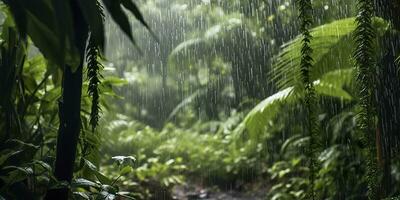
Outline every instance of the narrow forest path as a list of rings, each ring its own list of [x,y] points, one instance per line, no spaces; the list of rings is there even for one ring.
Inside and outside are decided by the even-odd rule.
[[[234,190],[224,191],[214,188],[203,188],[196,186],[178,186],[173,189],[172,194],[173,192],[174,199],[181,200],[265,200],[266,190],[264,189],[259,189],[250,191],[238,190]]]

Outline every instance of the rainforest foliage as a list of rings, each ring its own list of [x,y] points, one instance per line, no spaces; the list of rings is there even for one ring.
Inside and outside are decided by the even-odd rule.
[[[274,200],[317,199],[345,200],[350,199],[400,199],[400,23],[400,0],[248,0],[40,0],[1,0],[0,8],[0,199],[152,199],[156,200],[181,199],[270,199]]]

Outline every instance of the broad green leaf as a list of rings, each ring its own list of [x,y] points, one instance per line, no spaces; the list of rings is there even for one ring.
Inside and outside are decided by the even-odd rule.
[[[85,164],[87,167],[96,177],[102,184],[108,184],[108,185],[112,184],[112,181],[110,179],[100,172],[98,170],[96,166],[88,160],[84,158]]]
[[[106,76],[102,82],[102,84],[107,85],[105,84],[109,84],[113,86],[122,86],[128,84],[128,82],[124,79],[119,78],[114,76],[108,76],[107,78]]]
[[[52,170],[52,167],[48,164],[44,162],[39,160],[35,160],[33,163],[37,164],[44,168],[45,169],[49,172],[53,171]]]
[[[11,157],[14,155],[18,154],[22,152],[22,150],[16,151],[11,150],[7,149],[8,150],[4,150],[0,152],[0,166]]]
[[[134,169],[130,166],[127,166],[123,167],[120,171],[120,175],[123,176],[128,174],[132,172],[133,170]]]
[[[354,18],[345,18],[347,19],[338,20],[312,29],[311,33],[313,37],[311,44],[313,51],[312,57],[314,61],[314,65],[311,71],[311,76],[313,81],[317,80],[325,73],[339,67],[343,69],[353,67],[350,61],[352,49],[352,39],[351,35],[356,26]],[[272,75],[280,88],[286,88],[292,86],[299,87],[302,83],[300,73],[301,47],[302,45],[301,39],[303,37],[299,36],[293,40],[283,45],[282,50],[276,59],[276,61],[273,66]],[[333,62],[328,62],[329,60]]]
[[[52,0],[52,6],[54,10],[55,16],[54,18],[55,22],[56,32],[58,36],[58,38],[60,42],[60,54],[65,56],[66,52],[66,46],[73,43],[73,35],[72,18],[70,6],[68,1],[66,1]],[[60,62],[61,64],[65,63],[65,58],[66,57],[62,56]]]
[[[245,128],[247,129],[250,135],[255,136],[263,132],[267,124],[271,123],[274,118],[279,111],[280,105],[282,103],[287,103],[296,99],[297,95],[292,95],[293,91],[293,86],[284,90],[280,91],[269,97],[264,100],[255,107],[249,113],[235,131],[240,131],[240,129]]]
[[[353,70],[354,69],[350,68],[349,69],[337,70],[332,71],[325,74],[318,80],[314,82],[314,86],[317,93],[323,95],[328,96],[335,97],[346,100],[352,100],[352,96],[346,91],[343,88],[344,86],[349,85],[353,78]]]
[[[25,179],[30,175],[23,170],[17,169],[16,169],[6,174],[8,175],[2,176],[0,177],[7,185],[11,185],[15,183],[19,182]]]
[[[262,133],[267,125],[274,125],[270,123],[273,121],[280,110],[280,105],[283,103],[290,104],[296,101],[300,101],[302,97],[301,93],[293,87],[289,87],[288,89],[282,90],[267,98],[260,103],[248,113],[243,122],[239,125],[235,131],[242,131],[246,128],[250,135],[254,137],[255,136]],[[343,89],[343,87],[349,84],[352,80],[352,69],[346,69],[340,70],[331,71],[325,74],[318,80],[314,81],[315,90],[317,94],[330,97],[340,98],[344,100],[352,100],[352,96],[348,92]]]
[[[351,56],[353,52],[353,39],[352,34],[356,27],[355,18],[347,18],[345,19],[337,20],[328,24],[325,24],[312,29],[311,33],[313,37],[311,41],[311,47],[313,51],[312,57],[314,61],[312,70],[311,71],[311,77],[314,82],[319,79],[326,73],[340,69],[348,69],[353,67],[353,63],[351,60]],[[273,77],[274,82],[276,82],[279,88],[283,89],[291,86],[300,87],[302,86],[302,82],[300,74],[301,46],[302,48],[301,36],[299,36],[283,45],[280,54],[275,59],[271,73]],[[387,24],[386,22],[379,18],[374,18],[374,26],[378,32],[380,34],[386,30]]]

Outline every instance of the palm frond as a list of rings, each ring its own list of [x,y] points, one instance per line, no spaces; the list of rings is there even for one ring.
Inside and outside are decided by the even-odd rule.
[[[310,43],[310,48],[314,49],[313,54],[314,66],[310,73],[310,79],[314,81],[320,78],[325,73],[339,68],[344,69],[353,67],[350,61],[351,49],[349,47],[352,42],[350,35],[355,28],[354,18],[345,18],[347,19],[338,20],[312,29],[310,33],[313,39]],[[302,85],[300,65],[301,59],[302,37],[300,34],[299,36],[282,46],[282,50],[279,55],[275,58],[271,73],[273,80],[280,89],[292,86],[301,87]]]
[[[288,87],[272,95],[261,102],[248,113],[236,131],[242,131],[246,130],[252,138],[255,138],[256,136],[269,131],[265,128],[272,125],[273,121],[280,112],[282,105],[291,105],[304,99],[304,94],[296,93],[294,87]],[[353,69],[339,69],[325,74],[319,79],[313,82],[315,89],[317,95],[324,96],[333,98],[337,98],[349,101],[354,98],[343,88],[351,84],[353,76]]]

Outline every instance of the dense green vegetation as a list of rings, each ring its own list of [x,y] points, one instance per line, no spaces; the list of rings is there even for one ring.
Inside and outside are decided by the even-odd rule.
[[[303,199],[398,199],[400,192],[400,79],[398,72],[400,66],[400,0],[394,0],[312,0],[223,0],[63,0],[2,0],[0,6],[0,199],[265,199],[280,200]]]

